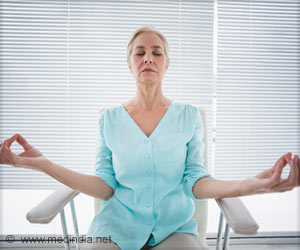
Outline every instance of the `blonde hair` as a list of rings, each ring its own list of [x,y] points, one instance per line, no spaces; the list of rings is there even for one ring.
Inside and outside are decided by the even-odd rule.
[[[143,33],[150,32],[151,32],[159,36],[163,43],[164,49],[165,54],[167,58],[168,61],[169,59],[169,46],[167,38],[160,32],[157,30],[153,28],[144,26],[144,27],[139,28],[133,32],[129,40],[127,47],[127,60],[129,60],[132,53],[132,49],[133,43],[137,36]]]

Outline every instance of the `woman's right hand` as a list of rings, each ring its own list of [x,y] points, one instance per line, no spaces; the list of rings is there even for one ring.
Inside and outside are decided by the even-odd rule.
[[[20,134],[15,134],[15,135],[3,141],[3,142],[0,146],[0,164],[7,164],[12,165],[16,167],[30,168],[38,170],[42,170],[43,166],[45,166],[45,164],[49,164],[49,160],[44,157],[41,152],[28,143]],[[16,141],[24,148],[24,152],[21,153],[17,155],[12,152],[10,148],[12,144],[15,140]]]
[[[14,136],[5,140],[0,145],[0,164],[8,164],[17,167],[29,168],[40,171],[52,177],[67,186],[73,189],[91,196],[105,200],[108,200],[113,194],[113,189],[108,185],[100,178],[94,175],[83,174],[67,168],[61,166],[52,162],[44,157],[42,153],[27,142],[24,137],[19,134],[15,134]],[[16,141],[24,148],[24,152],[17,155],[12,152],[10,148],[14,141]]]

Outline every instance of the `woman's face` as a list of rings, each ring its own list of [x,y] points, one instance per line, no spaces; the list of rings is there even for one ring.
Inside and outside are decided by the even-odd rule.
[[[161,83],[165,73],[169,65],[169,61],[168,61],[164,51],[163,43],[159,36],[154,33],[150,32],[145,32],[137,36],[133,42],[132,47],[132,52],[130,57],[128,61],[128,65],[133,76],[137,82],[144,83]]]

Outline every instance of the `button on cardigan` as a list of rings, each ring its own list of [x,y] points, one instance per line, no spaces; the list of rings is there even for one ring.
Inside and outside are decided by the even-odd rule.
[[[148,245],[153,246],[158,244],[174,232],[178,232],[194,234],[198,239],[197,223],[193,216],[195,208],[194,200],[201,199],[194,196],[192,189],[197,179],[212,176],[204,170],[204,144],[203,140],[204,132],[201,114],[194,105],[172,102],[157,126],[149,137],[145,135],[122,105],[105,109],[101,114],[99,120],[99,144],[96,157],[95,174],[114,190],[112,197],[106,201],[102,202],[101,210],[94,218],[87,233],[87,237],[110,237],[121,249],[140,250],[150,237]]]

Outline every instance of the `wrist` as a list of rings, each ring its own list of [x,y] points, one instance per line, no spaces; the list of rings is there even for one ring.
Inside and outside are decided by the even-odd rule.
[[[260,188],[257,181],[255,177],[250,177],[252,178],[248,178],[242,181],[241,182],[240,193],[241,191],[241,196],[254,195],[260,193]]]
[[[39,164],[37,164],[36,169],[45,173],[49,173],[50,169],[52,169],[54,164],[52,163],[54,162],[52,162],[46,158],[43,158],[40,162],[39,160]]]
[[[233,181],[233,187],[234,187],[232,191],[233,194],[232,197],[237,197],[244,196],[246,192],[245,193],[245,189],[244,186],[245,188],[244,181],[242,180],[238,180],[240,181]]]

